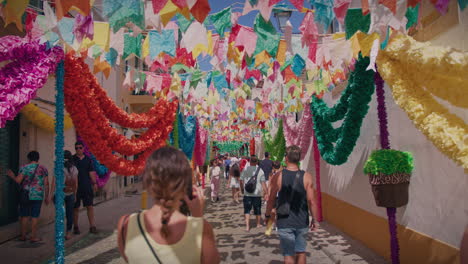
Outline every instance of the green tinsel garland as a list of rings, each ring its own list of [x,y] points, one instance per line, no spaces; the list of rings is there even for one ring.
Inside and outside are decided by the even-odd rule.
[[[266,151],[270,153],[270,156],[272,160],[277,161],[282,161],[284,158],[286,146],[286,141],[284,137],[283,127],[283,123],[280,119],[279,127],[274,139],[271,139],[271,134],[267,131],[263,131],[263,139]]]
[[[236,154],[245,143],[246,142],[235,141],[231,141],[229,142],[213,142],[213,145],[219,148],[219,153],[223,154],[225,153]]]
[[[372,95],[374,91],[374,71],[365,69],[369,66],[369,58],[360,56],[356,63],[355,69],[351,74],[348,84],[339,101],[333,108],[329,108],[326,103],[319,99],[314,95],[312,99],[311,108],[313,114],[314,124],[314,128],[320,152],[323,159],[330,164],[335,165],[340,165],[346,162],[353,149],[360,134],[360,130],[362,122],[368,111]],[[344,118],[342,125],[338,128],[333,128],[332,123]]]
[[[373,151],[366,162],[364,166],[364,174],[380,175],[381,174],[386,175],[390,175],[400,173],[406,173],[411,174],[414,168],[412,153],[395,150],[389,149],[382,149]]]

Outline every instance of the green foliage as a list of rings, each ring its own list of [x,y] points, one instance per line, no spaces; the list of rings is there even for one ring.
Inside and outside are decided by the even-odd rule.
[[[406,173],[411,174],[414,168],[413,159],[412,154],[408,152],[404,152],[396,150],[388,149],[380,149],[372,152],[365,164],[364,169],[364,173],[368,174],[377,175],[381,174],[385,175],[389,175],[399,173]]]
[[[283,124],[282,120],[280,120],[279,127],[274,139],[271,139],[271,134],[267,131],[263,131],[263,138],[266,151],[270,153],[271,160],[280,161],[282,161],[284,158],[286,146],[286,142],[284,136],[283,128]]]

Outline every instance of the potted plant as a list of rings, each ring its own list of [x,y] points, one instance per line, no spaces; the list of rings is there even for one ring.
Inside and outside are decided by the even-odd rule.
[[[384,207],[392,207],[396,208],[406,205],[408,202],[408,192],[410,180],[410,177],[414,167],[412,153],[389,149],[381,149],[372,152],[365,164],[363,172],[369,175],[369,179],[377,206]]]

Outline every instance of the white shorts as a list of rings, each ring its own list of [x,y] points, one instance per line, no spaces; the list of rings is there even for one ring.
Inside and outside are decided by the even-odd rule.
[[[232,179],[231,177],[230,186],[232,188],[240,188],[240,185],[238,180],[233,177]]]

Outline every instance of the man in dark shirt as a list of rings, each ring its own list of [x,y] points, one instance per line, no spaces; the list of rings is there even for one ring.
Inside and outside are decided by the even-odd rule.
[[[84,147],[82,142],[76,142],[75,145],[76,154],[73,156],[74,164],[78,170],[78,189],[76,195],[74,210],[74,234],[81,234],[78,226],[79,210],[81,203],[81,199],[83,202],[83,206],[87,208],[87,212],[90,228],[90,233],[97,233],[97,230],[95,224],[93,202],[94,194],[97,190],[97,181],[96,183],[97,175],[92,164],[92,160],[84,154]]]
[[[269,152],[265,152],[265,159],[260,162],[260,167],[263,171],[265,175],[267,185],[268,187],[268,183],[269,177],[272,171],[273,161],[269,159]]]
[[[278,228],[278,233],[280,241],[280,245],[284,259],[284,263],[306,263],[306,248],[307,242],[305,236],[310,228],[311,232],[319,226],[314,220],[310,221],[309,216],[317,217],[318,213],[318,207],[313,188],[313,179],[312,175],[299,169],[299,162],[301,158],[301,149],[297,146],[293,145],[286,148],[286,166],[281,172],[274,175],[270,180],[270,190],[265,217],[267,221],[271,216],[273,207],[276,207],[276,224]]]

